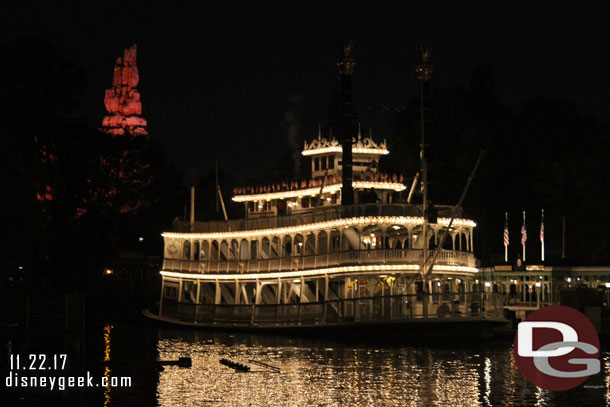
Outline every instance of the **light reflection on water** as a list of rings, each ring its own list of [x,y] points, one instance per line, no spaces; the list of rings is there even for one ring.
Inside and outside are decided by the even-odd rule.
[[[187,331],[160,331],[157,347],[160,360],[174,360],[181,356],[191,355],[194,367],[187,369],[168,365],[159,375],[157,397],[159,406],[199,406],[203,405],[254,406],[424,406],[535,405],[541,406],[564,405],[604,405],[607,401],[607,381],[608,353],[603,354],[605,372],[589,379],[585,384],[603,386],[599,389],[585,389],[581,387],[567,392],[555,393],[540,390],[526,382],[518,371],[512,357],[511,343],[507,341],[478,346],[384,346],[362,345],[317,340]],[[250,365],[253,370],[249,373],[238,373],[218,362],[222,357]],[[280,373],[249,363],[250,358],[281,368]]]

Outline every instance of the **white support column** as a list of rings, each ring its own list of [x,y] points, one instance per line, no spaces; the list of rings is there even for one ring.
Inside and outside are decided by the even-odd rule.
[[[165,279],[162,275],[162,282],[160,299],[159,312],[159,316],[161,316],[163,303],[164,293],[165,283]]]
[[[239,281],[237,278],[235,281],[235,302],[234,300],[235,305],[239,305],[240,303],[240,295],[241,293]]]
[[[278,304],[279,305],[281,301],[282,289],[282,283],[280,278],[277,279],[276,299],[276,304]]]
[[[255,303],[256,305],[260,304],[261,295],[261,291],[262,287],[260,281],[258,280],[256,280],[256,288]]]
[[[331,230],[329,229],[326,230],[326,261],[325,265],[327,268],[329,264],[330,254],[330,240]]]
[[[215,296],[215,304],[220,304],[221,298],[221,291],[220,284],[219,280],[215,280],[216,285]]]
[[[314,251],[313,260],[313,265],[314,269],[317,265],[318,253],[318,233],[316,230],[314,233],[313,231],[314,244],[314,248],[313,253]]]

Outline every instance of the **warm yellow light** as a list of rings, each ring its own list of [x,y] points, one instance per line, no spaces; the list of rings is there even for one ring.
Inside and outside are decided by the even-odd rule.
[[[397,216],[393,217],[385,216],[371,216],[367,217],[361,217],[347,218],[290,227],[227,232],[209,233],[187,233],[165,232],[161,235],[165,238],[194,239],[217,239],[240,238],[250,238],[308,232],[342,227],[361,226],[373,224],[380,225],[394,225],[398,224],[407,226],[415,226],[423,224],[423,218],[419,217],[405,216]],[[454,226],[476,227],[476,223],[468,219],[454,219]],[[438,218],[437,224],[442,225],[447,225],[451,219],[447,218]],[[413,238],[417,238],[416,233]]]
[[[319,269],[284,272],[256,273],[230,274],[202,274],[161,271],[160,274],[165,277],[183,278],[203,280],[249,280],[266,279],[289,278],[299,278],[316,276],[319,277],[326,275],[354,273],[355,272],[377,272],[381,273],[390,271],[399,272],[416,272],[420,270],[420,265],[416,264],[396,264],[394,265],[370,265],[348,266],[324,268]],[[474,267],[435,265],[433,271],[455,272],[464,274],[477,273],[478,269]]]
[[[236,202],[243,202],[293,198],[307,196],[316,196],[320,194],[321,188],[319,187],[312,187],[314,188],[309,188],[286,191],[268,193],[245,195],[238,195],[233,197],[232,200]],[[399,192],[405,190],[406,186],[404,184],[397,182],[386,182],[364,181],[353,181],[353,189],[371,189],[393,190]],[[322,187],[322,193],[328,193],[333,194],[342,189],[342,184],[338,183]]]
[[[323,154],[332,153],[342,153],[342,146],[332,146],[330,147],[318,148],[314,149],[304,150],[302,153],[303,156],[307,156]],[[364,154],[381,155],[385,155],[389,154],[389,150],[386,148],[372,148],[356,147],[352,147],[352,154]]]
[[[104,270],[105,274],[107,275],[111,275],[113,274],[113,270],[109,268],[108,268]]]

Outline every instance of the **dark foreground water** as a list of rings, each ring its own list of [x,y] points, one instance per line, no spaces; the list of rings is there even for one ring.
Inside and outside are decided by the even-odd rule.
[[[105,376],[131,377],[131,387],[53,390],[7,389],[2,382],[1,406],[61,405],[66,406],[383,406],[553,406],[610,405],[610,353],[602,352],[602,373],[588,379],[584,386],[565,392],[547,392],[527,383],[518,370],[511,356],[512,346],[510,339],[499,339],[486,343],[453,344],[449,341],[430,344],[385,343],[380,344],[225,333],[107,324],[88,328],[84,344],[70,339],[55,345],[57,354],[67,352],[70,359],[69,374],[81,375],[89,371],[96,377]],[[156,370],[156,359],[175,360],[182,356],[191,356],[193,368],[167,366],[162,370]],[[21,340],[6,334],[3,338],[3,359],[10,352],[25,352],[25,345]],[[253,366],[250,373],[238,373],[218,362],[222,357]],[[268,364],[280,370],[253,364],[251,360]],[[53,371],[45,374],[60,375],[69,373]],[[30,338],[30,352],[35,346]]]

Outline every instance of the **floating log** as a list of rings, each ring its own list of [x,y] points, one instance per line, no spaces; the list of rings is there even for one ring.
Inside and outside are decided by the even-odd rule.
[[[189,357],[181,357],[177,360],[169,361],[158,361],[159,366],[165,366],[172,365],[176,366],[189,368],[192,367],[192,359]]]
[[[220,363],[228,367],[235,369],[236,371],[249,372],[251,368],[249,366],[236,362],[230,360],[225,358],[223,358],[219,360]]]

